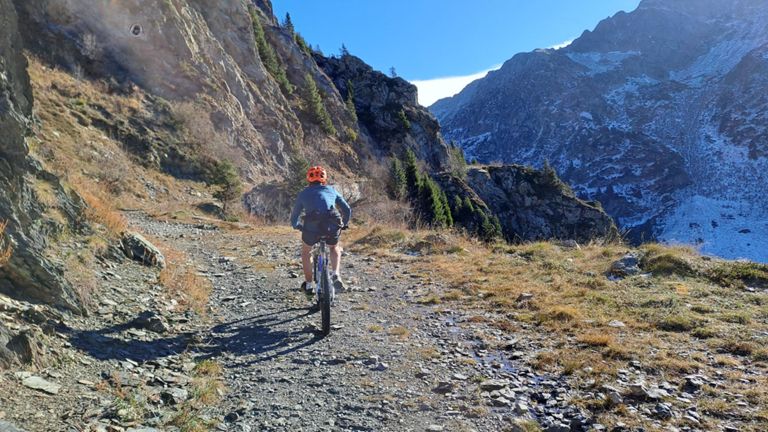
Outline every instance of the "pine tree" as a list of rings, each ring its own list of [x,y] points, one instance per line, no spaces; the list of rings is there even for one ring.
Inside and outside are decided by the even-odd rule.
[[[309,45],[300,33],[296,32],[294,34],[294,40],[299,47],[302,51],[303,52],[309,56],[313,55],[312,54],[312,50]]]
[[[340,50],[341,58],[346,57],[350,55],[351,54],[343,42]]]
[[[236,168],[228,161],[221,161],[215,165],[211,178],[211,182],[219,188],[213,194],[214,197],[222,202],[223,210],[226,215],[231,204],[241,196],[243,188],[242,182]]]
[[[285,71],[279,61],[276,53],[272,47],[268,42],[258,14],[254,8],[250,8],[250,12],[252,21],[252,28],[256,44],[257,51],[262,62],[269,73],[278,83],[282,91],[287,95],[292,94],[295,88],[289,81]]]
[[[347,97],[345,103],[348,111],[353,119],[354,123],[358,123],[358,118],[355,105],[354,98],[354,86],[351,80],[347,80]]]
[[[388,184],[388,191],[391,198],[399,200],[405,198],[407,185],[406,172],[400,160],[396,158],[392,158],[390,166],[390,170],[389,174],[390,176]]]
[[[472,201],[467,195],[464,199],[459,215],[460,214],[459,218],[464,226],[469,230],[473,230],[474,224],[475,210]]]
[[[310,163],[306,159],[301,156],[295,156],[290,160],[288,167],[288,177],[286,185],[287,192],[292,196],[295,196],[307,186],[306,174],[310,167]]]
[[[322,97],[315,81],[310,73],[305,73],[305,96],[308,112],[316,123],[320,125],[323,130],[329,135],[336,135],[336,130],[330,116],[325,108]]]
[[[406,176],[406,188],[407,196],[413,201],[419,196],[420,175],[415,154],[411,149],[406,149],[404,157],[403,164]]]
[[[421,181],[419,190],[418,205],[422,221],[436,228],[443,228],[449,226],[449,213],[447,214],[448,209],[444,206],[448,198],[444,199],[444,194],[436,183],[428,176],[424,176]]]
[[[283,26],[286,30],[292,34],[294,34],[295,29],[291,19],[290,13],[286,13],[286,14],[285,18],[283,22]]]
[[[393,67],[391,67],[389,73],[390,71],[390,77],[392,78],[396,78],[398,75],[396,71],[396,69],[393,65]]]
[[[451,210],[447,196],[445,191],[441,191],[441,202],[446,223],[446,227],[453,227],[454,223],[454,219],[452,215]]]

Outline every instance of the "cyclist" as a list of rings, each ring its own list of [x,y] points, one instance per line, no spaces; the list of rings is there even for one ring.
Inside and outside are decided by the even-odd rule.
[[[309,184],[297,197],[291,215],[291,224],[293,228],[302,231],[302,247],[301,254],[305,281],[301,284],[301,288],[308,296],[313,294],[312,282],[313,278],[312,265],[310,256],[312,247],[324,236],[330,249],[331,265],[331,277],[335,288],[341,292],[345,287],[340,274],[340,265],[342,248],[339,242],[341,230],[347,228],[351,215],[351,207],[333,187],[327,185],[328,174],[322,166],[312,166],[307,172],[306,178]],[[298,222],[303,211],[304,217],[302,225]]]

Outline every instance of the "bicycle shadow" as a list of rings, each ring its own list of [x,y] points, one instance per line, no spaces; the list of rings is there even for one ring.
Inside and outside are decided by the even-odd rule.
[[[60,329],[61,333],[66,335],[73,347],[98,360],[130,360],[140,363],[156,360],[187,352],[201,359],[208,359],[221,356],[243,358],[229,367],[238,367],[251,365],[275,359],[311,345],[322,339],[322,333],[310,328],[295,329],[289,324],[312,314],[313,310],[309,308],[288,308],[280,310],[267,312],[217,325],[201,333],[195,332],[187,332],[167,337],[155,337],[150,331],[132,332],[132,322],[114,325],[95,330],[79,330],[68,328]]]

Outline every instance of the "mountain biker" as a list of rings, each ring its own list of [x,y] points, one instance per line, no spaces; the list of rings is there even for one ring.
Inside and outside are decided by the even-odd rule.
[[[302,247],[301,254],[305,281],[301,284],[301,288],[308,296],[313,294],[312,282],[313,278],[312,265],[310,256],[312,247],[324,236],[330,249],[331,265],[331,278],[336,289],[342,291],[345,287],[340,274],[340,265],[342,248],[339,242],[341,230],[347,228],[351,215],[351,208],[341,195],[331,186],[327,185],[328,174],[322,166],[312,166],[307,172],[306,178],[310,185],[298,194],[291,215],[291,224],[293,228],[302,231]],[[304,217],[302,225],[298,222],[303,211]]]

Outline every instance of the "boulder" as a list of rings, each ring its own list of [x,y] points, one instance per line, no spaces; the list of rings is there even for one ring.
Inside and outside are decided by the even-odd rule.
[[[123,235],[121,242],[123,250],[128,258],[143,263],[144,265],[164,268],[166,264],[165,258],[160,250],[140,234],[133,232],[128,232]]]
[[[614,262],[607,273],[609,277],[618,278],[623,278],[639,274],[641,270],[639,266],[641,255],[637,252],[629,252],[620,259]]]

